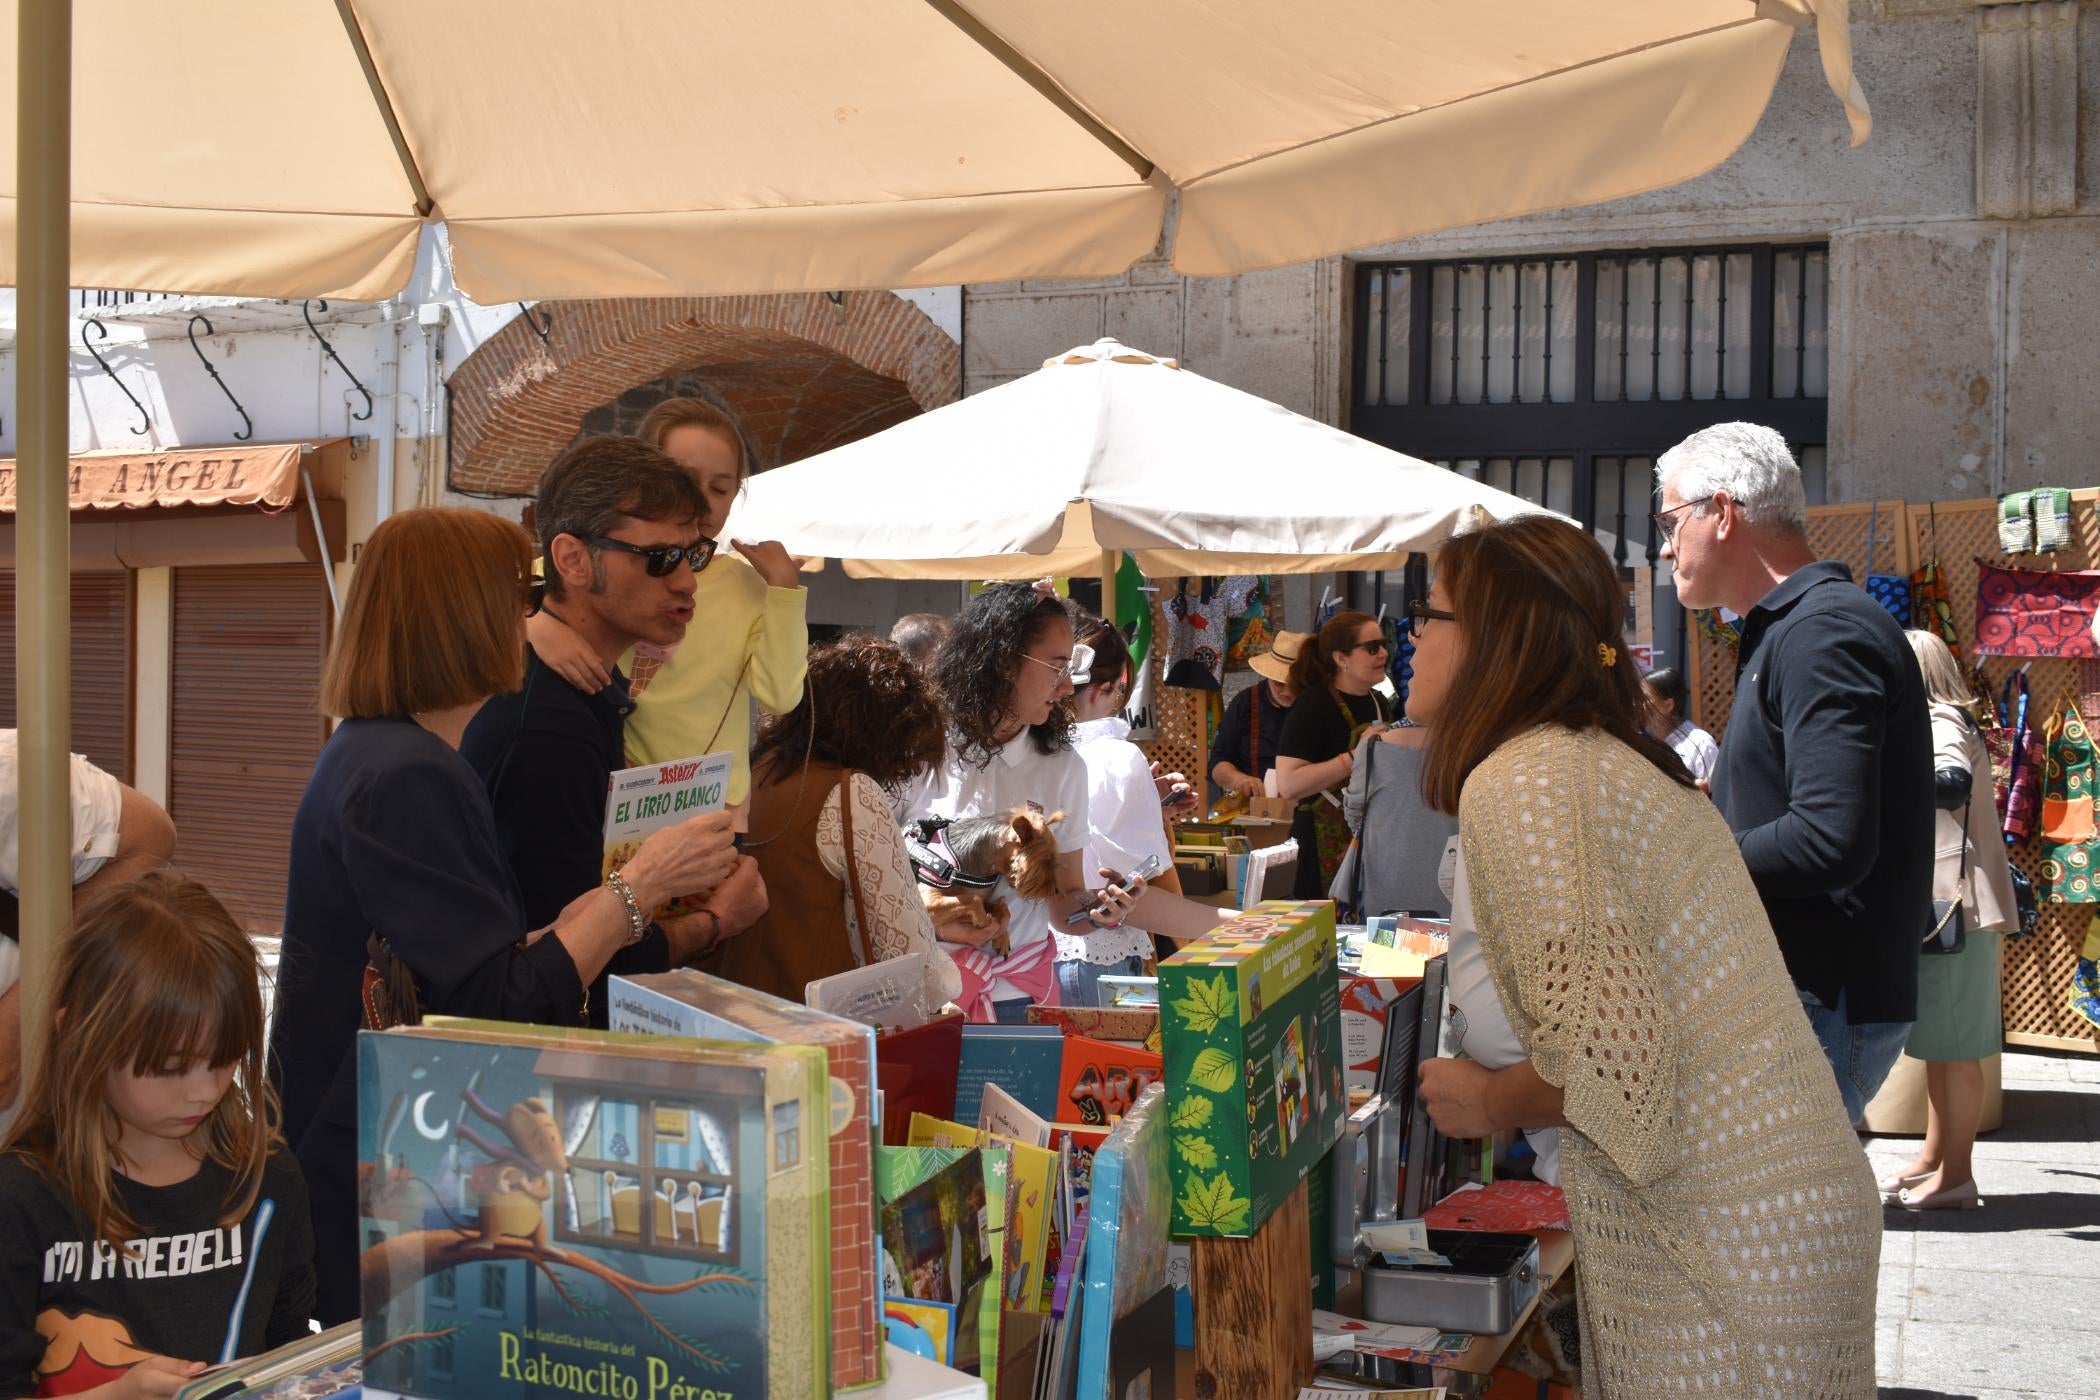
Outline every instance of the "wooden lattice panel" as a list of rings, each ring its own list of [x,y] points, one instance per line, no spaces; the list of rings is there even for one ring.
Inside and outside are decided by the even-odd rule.
[[[1152,761],[1160,763],[1166,771],[1185,773],[1201,788],[1208,754],[1207,693],[1164,686],[1167,620],[1162,600],[1172,595],[1165,587],[1152,597],[1153,641],[1148,667],[1152,675],[1156,737],[1140,745]]]
[[[1966,660],[1973,658],[1978,562],[2029,568],[2087,569],[2100,559],[2100,491],[2078,491],[2073,513],[2073,545],[2050,556],[2004,556],[1998,548],[1996,500],[1976,500],[1913,508],[1908,521],[1913,558],[1922,563],[1937,556]],[[2039,927],[2033,937],[2003,939],[2002,1004],[2007,1038],[2015,1043],[2096,1051],[2094,1027],[2069,1009],[2065,996],[2086,926],[2100,905],[2043,905]],[[2035,719],[2078,699],[2092,679],[2078,662],[2043,658],[2029,662],[2028,681]],[[2040,842],[2032,839],[2011,848],[2012,859],[2040,888]],[[1984,657],[1981,669],[1994,695],[2020,662],[2010,658]]]

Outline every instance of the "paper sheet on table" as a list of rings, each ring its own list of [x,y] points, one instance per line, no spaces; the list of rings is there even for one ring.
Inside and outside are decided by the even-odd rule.
[[[1399,1389],[1381,1388],[1367,1388],[1358,1383],[1339,1378],[1328,1379],[1322,1378],[1313,1386],[1300,1389],[1298,1400],[1326,1400],[1338,1393],[1352,1394],[1363,1400],[1445,1400],[1448,1391],[1443,1387]]]
[[[1339,1350],[1373,1351],[1394,1350],[1415,1350],[1435,1341],[1440,1333],[1438,1328],[1372,1322],[1315,1309],[1312,1315],[1316,1354],[1324,1347],[1328,1356]],[[1333,1344],[1338,1337],[1342,1345]]]
[[[1375,943],[1366,942],[1361,946],[1359,974],[1366,977],[1405,979],[1421,979],[1428,959],[1424,953]]]

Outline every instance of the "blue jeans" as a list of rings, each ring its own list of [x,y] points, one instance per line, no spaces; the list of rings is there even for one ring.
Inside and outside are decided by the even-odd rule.
[[[1864,1114],[1864,1110],[1895,1065],[1907,1041],[1913,1023],[1848,1023],[1844,1013],[1845,1000],[1841,990],[1836,1008],[1826,1008],[1807,989],[1796,989],[1813,1031],[1832,1068],[1843,1098],[1848,1122],[1857,1126]]]
[[[1055,969],[1059,984],[1062,1004],[1070,1007],[1093,1008],[1101,1005],[1100,982],[1102,976],[1143,976],[1144,957],[1135,954],[1126,959],[1111,964],[1096,964],[1081,960],[1062,960],[1056,963]]]
[[[1034,1004],[1027,996],[1005,1000],[995,1000],[992,1004],[995,1024],[1003,1024],[1014,1025],[1027,1024],[1027,1009]]]

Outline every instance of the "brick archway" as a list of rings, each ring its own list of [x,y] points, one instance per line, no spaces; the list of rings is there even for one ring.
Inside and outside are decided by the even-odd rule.
[[[543,343],[523,317],[504,325],[450,376],[449,485],[464,492],[529,495],[546,464],[585,427],[620,427],[666,392],[696,393],[728,407],[743,424],[758,469],[842,444],[958,397],[960,352],[954,341],[913,304],[889,292],[853,292],[836,304],[824,295],[583,300],[547,304],[554,326]]]

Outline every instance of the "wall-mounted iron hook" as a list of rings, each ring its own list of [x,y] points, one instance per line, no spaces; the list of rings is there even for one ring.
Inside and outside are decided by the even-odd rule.
[[[549,341],[552,325],[551,313],[543,311],[520,300],[517,304],[530,329],[545,343]]]
[[[823,294],[834,308],[843,309],[846,293],[842,291],[828,291]]]
[[[212,324],[206,316],[200,313],[192,316],[188,322],[187,333],[190,344],[207,371],[243,420],[244,428],[233,435],[235,441],[249,441],[253,435],[253,425],[251,417],[238,400],[198,343],[196,328],[201,321],[207,339],[215,333]]]
[[[365,401],[365,411],[361,414],[351,414],[352,421],[364,422],[372,419],[375,403],[372,395],[337,353],[315,323],[312,316],[312,309],[317,306],[325,313],[329,303],[324,299],[307,301],[302,303],[302,316],[310,332],[314,335],[326,354],[349,379]]]
[[[108,333],[105,325],[98,319],[88,318],[83,322],[82,343],[104,373],[114,381],[140,416],[141,422],[136,434],[143,436],[150,432],[152,422],[150,414],[143,404],[121,380],[114,369],[96,347],[95,342],[106,338]]]

